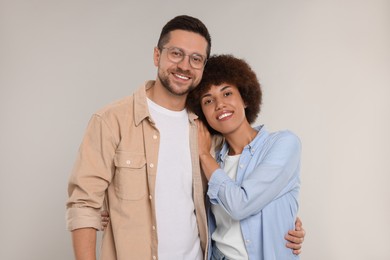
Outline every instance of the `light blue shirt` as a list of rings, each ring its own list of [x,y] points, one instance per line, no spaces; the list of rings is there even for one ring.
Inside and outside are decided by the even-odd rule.
[[[246,249],[250,260],[281,260],[300,259],[285,246],[287,242],[284,238],[288,231],[295,228],[295,221],[298,209],[298,198],[300,186],[300,164],[301,144],[299,138],[290,131],[282,131],[270,133],[262,126],[254,128],[259,132],[253,141],[246,146],[242,152],[238,166],[236,180],[232,180],[222,169],[224,165],[224,160],[229,148],[226,142],[221,150],[216,152],[216,158],[221,168],[216,170],[212,175],[208,184],[209,188],[207,193],[211,203],[220,205],[234,220],[239,220]],[[215,229],[215,219],[209,207],[208,212],[210,238]],[[211,242],[209,247],[211,251]]]

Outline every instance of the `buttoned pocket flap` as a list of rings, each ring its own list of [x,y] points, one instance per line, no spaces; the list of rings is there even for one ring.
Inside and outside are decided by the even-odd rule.
[[[135,154],[131,152],[126,152],[120,151],[116,153],[114,159],[114,163],[116,168],[115,172],[115,176],[113,182],[115,186],[115,190],[118,197],[123,200],[132,201],[139,200],[145,198],[148,189],[147,182],[146,160],[145,155],[141,154]]]
[[[131,168],[138,169],[142,168],[146,163],[145,155],[139,155],[126,152],[117,152],[114,159],[114,163],[116,167],[127,167]]]

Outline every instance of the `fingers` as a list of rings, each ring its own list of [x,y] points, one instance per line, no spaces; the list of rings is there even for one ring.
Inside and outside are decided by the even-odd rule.
[[[301,252],[302,245],[300,244],[292,243],[288,243],[287,242],[286,247],[292,249],[294,254],[297,255],[299,255]]]
[[[298,216],[296,219],[295,226],[296,230],[300,230],[302,227],[302,222]]]
[[[304,240],[303,238],[300,238],[292,236],[286,235],[288,236],[285,236],[286,241],[287,239],[288,244],[289,244],[293,245],[288,248],[299,249],[300,249]]]
[[[293,252],[295,255],[299,255],[301,252],[301,250],[293,250]]]
[[[305,230],[303,229],[299,230],[292,230],[288,231],[288,233],[285,237],[285,239],[292,243],[299,244],[303,243],[305,235]]]
[[[305,234],[305,230],[300,226],[296,226],[296,230],[292,230],[288,231],[288,233],[285,237],[285,238],[288,242],[286,245],[286,247],[292,249],[294,254],[298,256],[301,252],[302,244],[304,240]]]
[[[196,123],[198,127],[198,131],[203,132],[205,131],[205,126],[201,120],[196,120]]]
[[[287,244],[286,242],[286,247],[287,247],[294,250],[300,250],[302,248],[302,244],[295,243],[289,242]]]
[[[106,227],[107,226],[109,222],[109,218],[107,217],[103,217],[102,220],[102,225]]]
[[[301,226],[298,231],[297,229],[295,230],[290,230],[288,233],[289,235],[300,238],[302,239],[302,243],[304,239],[306,234],[305,235],[305,231]]]
[[[103,231],[107,228],[109,221],[109,219],[102,219],[102,224],[101,222],[102,225],[101,230]]]
[[[108,225],[110,220],[109,217],[108,211],[102,211],[101,214],[101,222],[102,226],[101,230],[104,231]]]

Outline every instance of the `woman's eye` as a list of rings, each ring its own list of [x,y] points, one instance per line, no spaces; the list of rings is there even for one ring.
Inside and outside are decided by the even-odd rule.
[[[228,96],[232,95],[232,92],[226,92],[225,91],[224,96]]]
[[[203,102],[204,105],[207,105],[213,102],[212,101],[211,99],[205,99]]]

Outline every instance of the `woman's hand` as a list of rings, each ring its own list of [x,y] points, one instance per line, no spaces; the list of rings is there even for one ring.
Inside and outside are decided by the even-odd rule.
[[[198,143],[199,155],[206,155],[210,154],[211,146],[211,135],[208,130],[207,128],[202,121],[198,120],[196,120],[196,121],[198,128]]]
[[[211,148],[211,135],[208,130],[206,126],[199,120],[196,120],[196,121],[198,128],[198,145],[200,164],[204,174],[208,180],[210,179],[215,170],[216,170],[220,167],[219,166],[210,152]]]
[[[104,210],[105,211],[101,211],[101,222],[102,226],[101,231],[104,231],[108,225],[110,221],[109,215],[108,211]]]

